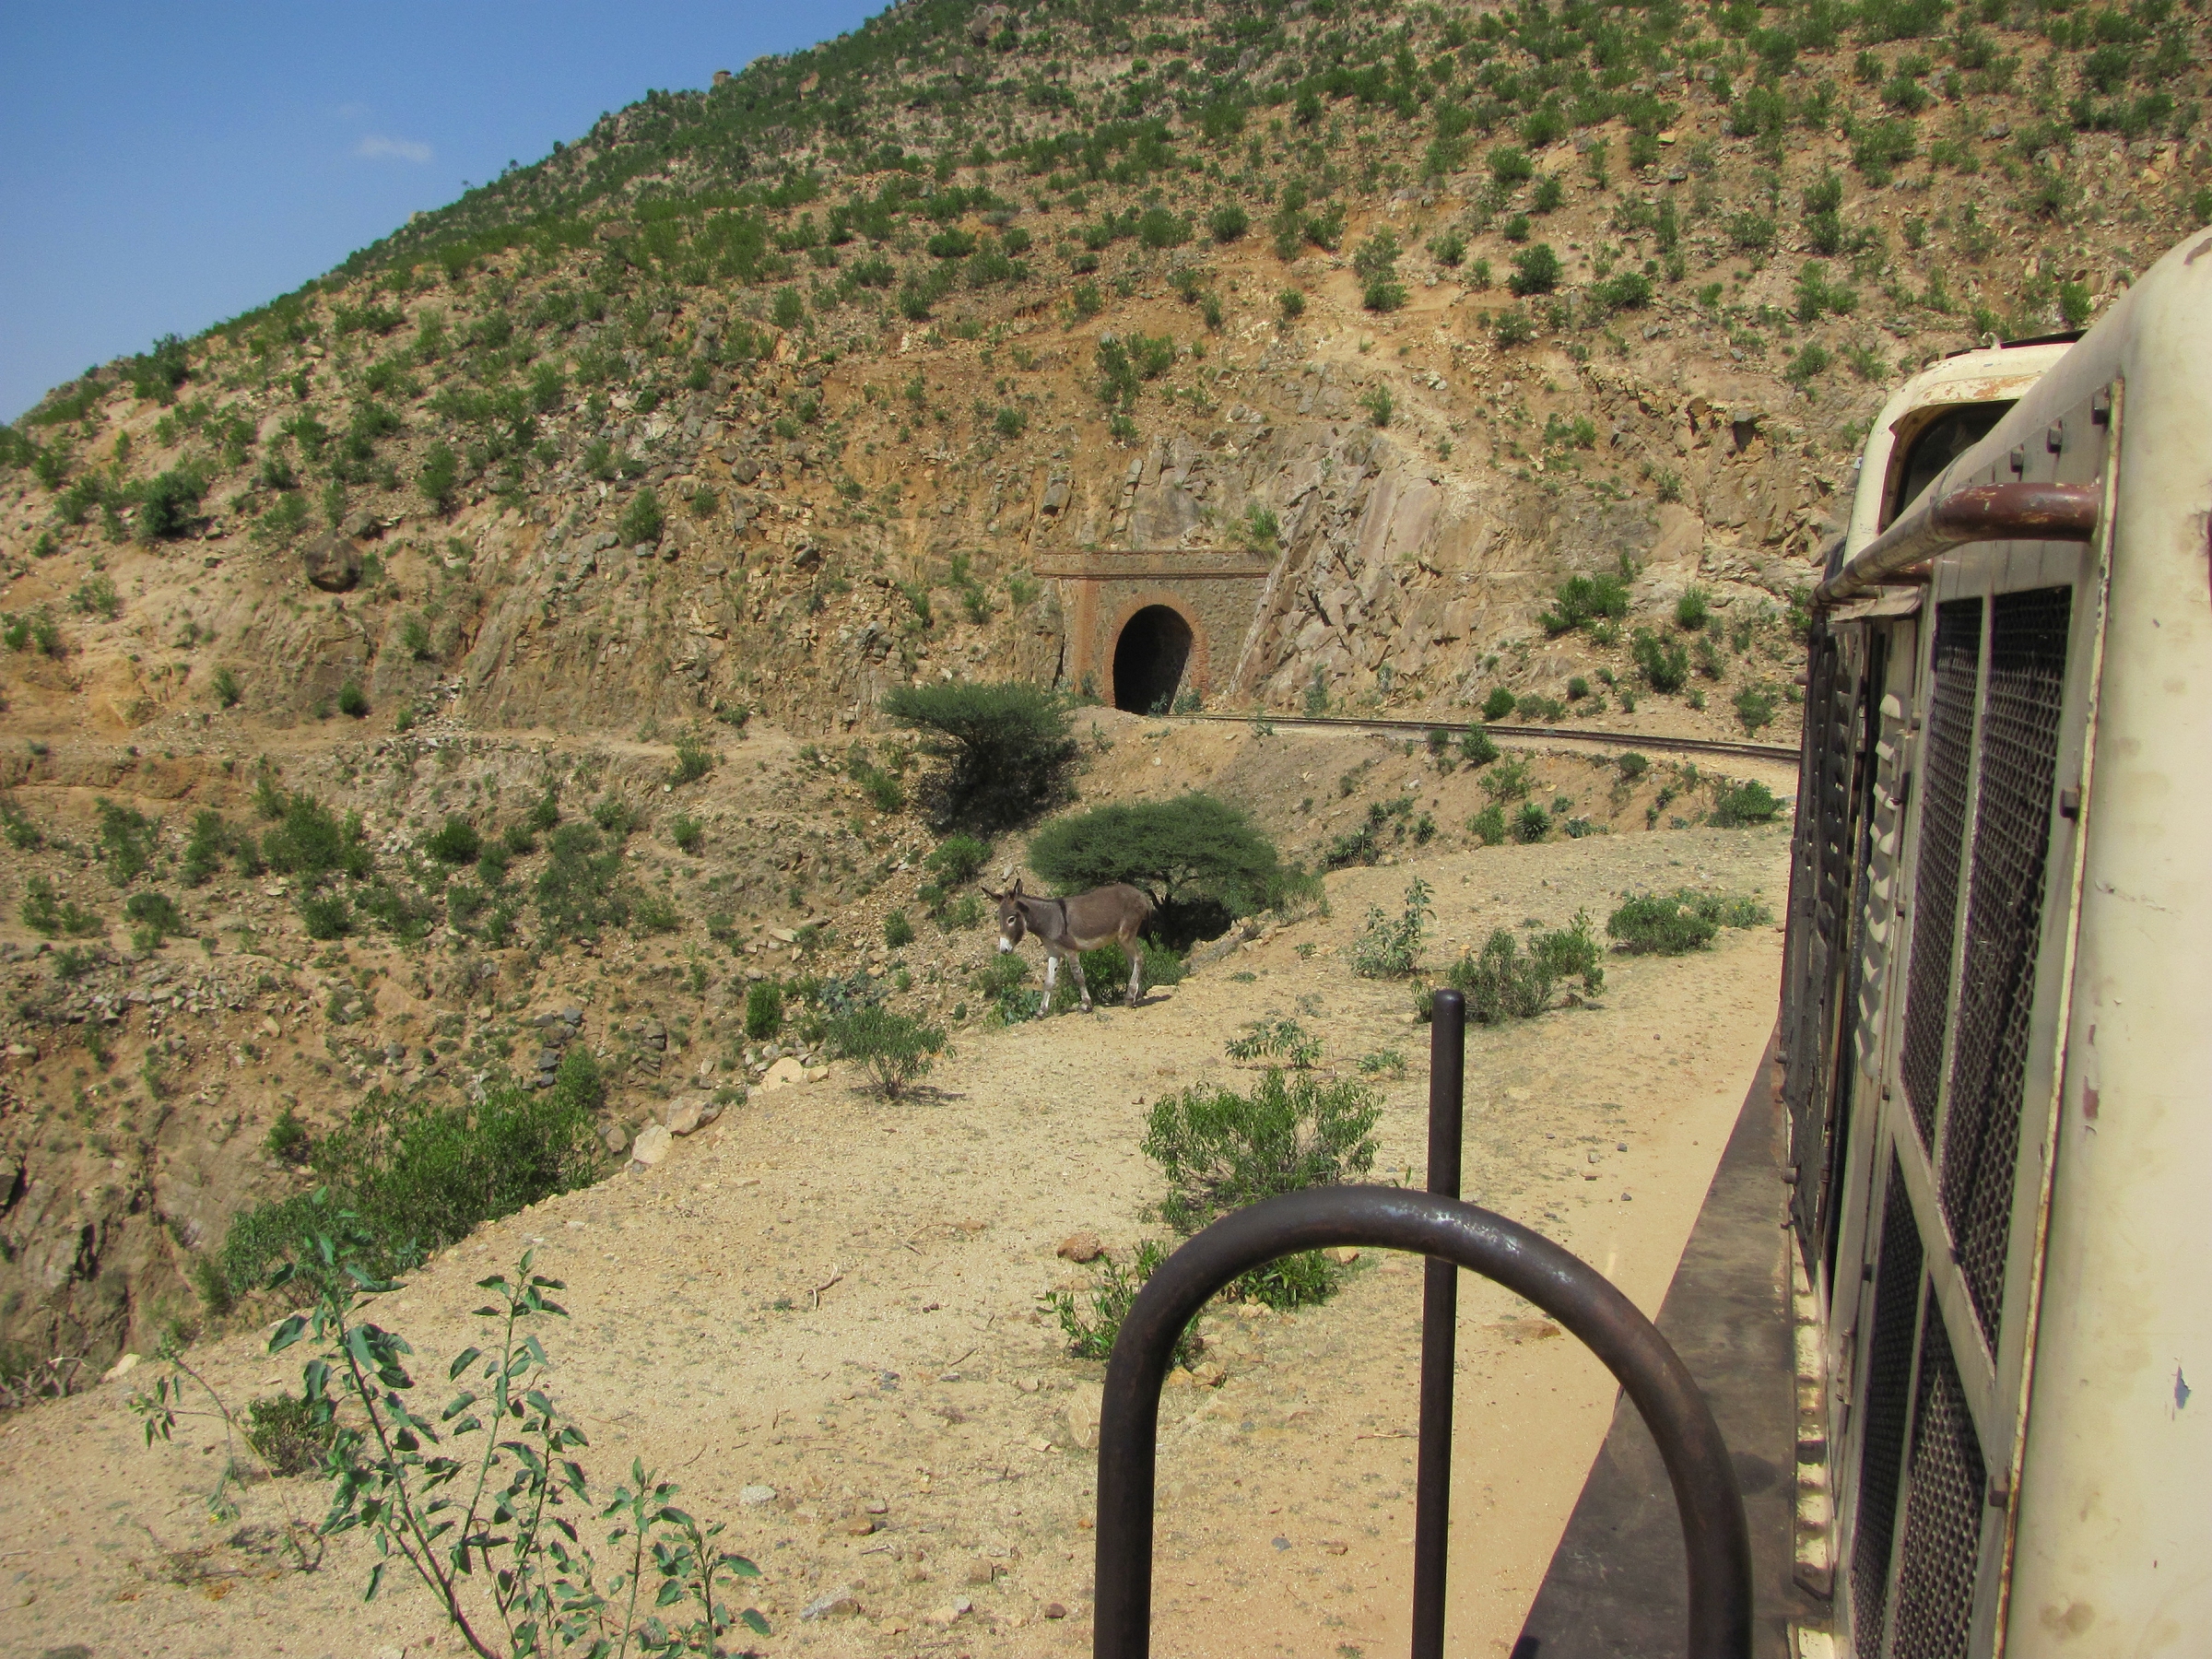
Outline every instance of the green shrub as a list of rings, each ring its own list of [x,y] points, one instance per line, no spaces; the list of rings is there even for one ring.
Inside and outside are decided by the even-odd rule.
[[[990,832],[1018,826],[1064,797],[1077,752],[1062,702],[1047,692],[1022,682],[982,683],[956,681],[896,688],[883,700],[884,712],[896,723],[925,733],[922,751],[942,764],[926,786],[925,806],[938,830],[963,829]]]
[[[264,1147],[271,1156],[288,1163],[298,1163],[305,1155],[311,1140],[309,1132],[292,1106],[288,1103],[283,1106],[264,1140]]]
[[[1159,1100],[1149,1112],[1142,1149],[1160,1169],[1170,1190],[1160,1205],[1161,1218],[1181,1230],[1194,1231],[1224,1214],[1279,1194],[1356,1180],[1368,1174],[1377,1150],[1373,1131],[1380,1111],[1372,1092],[1356,1083],[1269,1069],[1248,1096],[1218,1085],[1194,1087]]]
[[[43,832],[12,798],[0,795],[0,826],[4,826],[6,839],[10,845],[20,851],[37,851],[43,843]]]
[[[117,888],[126,886],[148,867],[155,851],[159,824],[135,810],[101,797],[96,800],[99,848],[110,878]]]
[[[551,1088],[533,1090],[512,1086],[490,1090],[481,1102],[435,1105],[372,1089],[344,1125],[315,1141],[308,1159],[324,1189],[248,1208],[234,1219],[215,1259],[221,1287],[235,1298],[253,1289],[283,1261],[303,1262],[335,1209],[352,1212],[365,1235],[366,1265],[381,1273],[400,1272],[463,1238],[481,1224],[595,1181],[601,1170],[601,1148],[592,1118],[606,1090],[589,1050],[577,1046],[567,1051]]]
[[[1663,639],[1651,629],[1637,629],[1632,640],[1631,653],[1644,679],[1655,691],[1667,692],[1678,691],[1688,678],[1689,665],[1688,648],[1678,641]]]
[[[233,671],[226,665],[218,665],[211,677],[210,686],[220,706],[226,709],[236,706],[242,697],[242,691]]]
[[[1540,803],[1529,801],[1524,803],[1513,818],[1513,832],[1516,840],[1524,843],[1541,842],[1550,830],[1551,816]]]
[[[900,779],[888,770],[869,764],[860,769],[855,775],[863,792],[879,813],[893,814],[902,810],[906,801],[906,792]]]
[[[1352,963],[1355,973],[1367,978],[1403,978],[1417,971],[1432,915],[1431,888],[1418,877],[1405,890],[1401,915],[1391,919],[1380,905],[1371,906],[1353,947]]]
[[[425,498],[436,511],[443,512],[450,509],[459,482],[459,460],[452,447],[441,440],[429,445],[418,476],[419,486]]]
[[[1485,700],[1481,711],[1485,721],[1494,723],[1504,720],[1513,713],[1517,701],[1512,692],[1501,686],[1493,688]]]
[[[338,1432],[335,1417],[318,1410],[315,1404],[302,1397],[277,1395],[256,1399],[250,1404],[243,1430],[246,1439],[275,1477],[287,1477],[320,1469]]]
[[[256,1402],[241,1426],[212,1386],[181,1359],[129,1401],[151,1443],[171,1441],[191,1382],[206,1392],[227,1428],[240,1425],[269,1465],[320,1463],[333,1488],[325,1533],[365,1528],[376,1547],[364,1599],[373,1598],[394,1557],[411,1569],[457,1641],[477,1653],[540,1653],[538,1615],[557,1613],[565,1645],[616,1625],[646,1653],[714,1653],[726,1630],[769,1631],[759,1612],[716,1601],[716,1582],[759,1576],[752,1561],[720,1547],[721,1523],[703,1526],[674,1502],[679,1489],[633,1459],[628,1484],[594,1497],[584,1471],[570,1455],[587,1442],[546,1393],[551,1365],[530,1321],[566,1312],[544,1294],[560,1282],[535,1275],[527,1250],[514,1271],[477,1281],[494,1300],[478,1312],[491,1321],[491,1352],[467,1347],[443,1367],[456,1392],[443,1408],[412,1394],[408,1342],[364,1316],[371,1300],[398,1289],[373,1229],[319,1193],[300,1218],[307,1232],[275,1284],[298,1281],[307,1308],[282,1320],[267,1341],[272,1355],[310,1339],[300,1399]],[[236,1518],[226,1494],[237,1473],[226,1460],[209,1509]],[[577,1524],[596,1516],[606,1554],[584,1546]],[[289,1535],[293,1565],[311,1570],[316,1563]],[[655,1611],[632,1630],[641,1590]],[[426,1437],[441,1454],[423,1456]]]
[[[675,746],[675,763],[670,775],[670,782],[678,784],[689,783],[705,776],[714,764],[715,755],[695,734],[687,734],[678,737]]]
[[[776,1037],[782,1028],[785,1017],[783,991],[774,981],[752,981],[747,989],[744,1020],[746,1035],[755,1041],[767,1041]]]
[[[340,712],[349,717],[359,719],[370,712],[369,700],[358,681],[349,679],[342,684],[337,698],[337,706]]]
[[[1243,1028],[1246,1034],[1225,1044],[1225,1056],[1238,1062],[1269,1061],[1300,1072],[1319,1065],[1324,1053],[1323,1041],[1292,1018],[1248,1021]]]
[[[1606,929],[1619,949],[1630,954],[1679,955],[1709,945],[1719,930],[1717,922],[1701,914],[1691,895],[1678,894],[1673,897],[1639,897],[1625,901],[1609,918]]]
[[[567,822],[554,831],[548,842],[549,860],[536,880],[535,900],[543,925],[551,940],[594,937],[603,927],[624,924],[629,916],[628,900],[620,886],[621,853],[618,845],[610,847],[593,825]]]
[[[1225,243],[1240,240],[1249,229],[1249,217],[1242,205],[1231,203],[1216,210],[1209,218],[1208,228],[1215,241]]]
[[[884,1099],[898,1099],[932,1068],[935,1057],[945,1047],[945,1031],[912,1018],[893,1013],[878,1005],[863,1005],[830,1020],[830,1043],[840,1057],[860,1063],[867,1070]]]
[[[1698,631],[1704,629],[1711,616],[1710,596],[1704,588],[1693,585],[1678,596],[1675,608],[1675,619],[1677,627],[1688,631]]]
[[[351,931],[352,921],[350,908],[343,893],[309,892],[300,899],[299,908],[304,931],[311,939],[325,941],[342,937]]]
[[[1755,780],[1717,785],[1710,821],[1721,827],[1735,827],[1769,822],[1776,817],[1785,804],[1762,782]]]
[[[445,865],[457,866],[477,862],[483,846],[482,837],[464,816],[448,815],[441,827],[423,841],[423,851],[431,858]]]
[[[629,920],[634,930],[642,934],[663,934],[677,931],[682,924],[681,912],[671,898],[665,893],[644,892],[634,896],[629,906]]]
[[[1468,830],[1486,845],[1500,845],[1506,840],[1507,829],[1502,804],[1494,802],[1471,817],[1467,824]]]
[[[185,922],[173,902],[167,895],[152,889],[143,889],[130,895],[124,904],[124,914],[126,920],[135,924],[133,937],[134,947],[142,951],[160,948],[169,936],[185,932]]]
[[[903,948],[912,944],[916,936],[913,925],[904,911],[893,911],[885,917],[883,930],[886,946],[895,949]]]
[[[1579,912],[1569,927],[1536,935],[1524,954],[1510,929],[1494,929],[1480,951],[1465,953],[1447,973],[1447,982],[1465,995],[1468,1019],[1483,1025],[1535,1017],[1548,1009],[1559,982],[1580,976],[1584,995],[1596,995],[1604,987],[1601,954],[1587,914]]]
[[[1537,243],[1515,254],[1512,259],[1513,274],[1509,280],[1509,288],[1516,296],[1526,297],[1548,294],[1555,290],[1563,274],[1562,264],[1549,243]]]
[[[304,790],[288,794],[270,784],[265,775],[262,781],[265,793],[257,793],[257,805],[265,816],[276,816],[280,821],[262,838],[261,853],[267,866],[279,875],[299,875],[317,879],[338,873],[357,879],[367,876],[371,862],[359,815],[348,813],[342,822]]]
[[[983,868],[990,856],[990,847],[985,841],[970,835],[953,835],[941,841],[924,862],[947,889],[969,882]]]
[[[665,528],[665,515],[655,490],[649,485],[641,488],[626,509],[618,525],[617,533],[622,546],[657,545]]]
[[[671,841],[679,850],[688,854],[696,854],[703,841],[704,827],[700,820],[685,814],[678,814],[670,821],[669,831]]]
[[[24,924],[48,939],[58,936],[87,937],[100,933],[103,925],[96,915],[82,909],[74,900],[60,900],[48,877],[32,876],[27,880],[19,914]]]
[[[79,614],[98,616],[104,619],[113,619],[121,611],[121,600],[112,578],[102,574],[91,578],[80,584],[71,596],[70,608]]]
[[[1498,759],[1501,752],[1484,728],[1477,726],[1471,726],[1463,732],[1459,740],[1459,758],[1462,763],[1472,769],[1480,769]]]
[[[1518,756],[1487,771],[1480,779],[1483,790],[1500,803],[1525,798],[1533,786],[1533,777],[1526,758]]]
[[[1748,735],[1755,735],[1759,729],[1772,722],[1775,712],[1775,700],[1770,693],[1749,686],[1740,688],[1734,700],[1735,712]]]
[[[1489,171],[1494,181],[1501,184],[1511,184],[1527,181],[1535,172],[1533,160],[1526,151],[1514,145],[1500,144],[1492,147],[1488,158]]]
[[[1077,1358],[1103,1361],[1108,1358],[1135,1296],[1171,1253],[1167,1244],[1148,1240],[1139,1244],[1131,1265],[1124,1268],[1106,1253],[1099,1259],[1099,1280],[1086,1294],[1088,1309],[1079,1304],[1076,1292],[1053,1292],[1046,1300],[1067,1343],[1068,1351]],[[1199,1356],[1194,1330],[1187,1328],[1178,1339],[1171,1362],[1188,1368]]]
[[[1555,635],[1570,631],[1599,619],[1617,619],[1628,616],[1630,603],[1629,582],[1634,576],[1634,567],[1624,558],[1618,571],[1571,576],[1555,590],[1555,608],[1543,614],[1540,620],[1547,631]]]

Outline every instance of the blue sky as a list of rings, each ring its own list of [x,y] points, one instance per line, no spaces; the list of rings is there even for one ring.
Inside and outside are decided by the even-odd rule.
[[[171,332],[188,335],[299,286],[423,209],[440,206],[514,161],[532,162],[651,88],[704,88],[715,68],[740,69],[756,55],[796,49],[853,28],[885,0],[818,0],[803,5],[633,0],[618,5],[386,1],[376,7],[324,4],[183,6],[81,0],[63,7],[10,0],[0,10],[0,420],[18,417],[53,385]]]

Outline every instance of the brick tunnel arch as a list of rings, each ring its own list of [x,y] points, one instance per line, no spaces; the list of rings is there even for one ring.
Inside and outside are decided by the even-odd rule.
[[[1181,688],[1194,682],[1202,651],[1201,636],[1192,618],[1177,605],[1155,601],[1135,609],[1117,629],[1112,652],[1112,702],[1116,709],[1146,714],[1169,712]]]

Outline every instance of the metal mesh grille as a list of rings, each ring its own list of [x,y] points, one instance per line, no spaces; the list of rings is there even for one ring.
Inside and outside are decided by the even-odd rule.
[[[1914,914],[1900,1072],[1914,1124],[1924,1148],[1930,1145],[1938,1103],[1956,928],[1956,908],[1967,806],[1983,602],[1977,598],[1947,602],[1938,607],[1934,655],[1935,679],[1923,773],[1924,790],[1912,902]]]
[[[1968,1651],[1985,1495],[1985,1467],[1940,1311],[1931,1291],[1924,1323],[1917,1406],[1912,1438],[1910,1480],[1898,1577],[1891,1659],[1965,1659]]]
[[[1850,1567],[1853,1617],[1859,1659],[1878,1659],[1909,1405],[1914,1324],[1919,1303],[1922,1250],[1897,1158],[1893,1154],[1886,1187],[1865,1387],[1852,1558]]]
[[[1859,683],[1853,663],[1837,641],[1824,641],[1815,669],[1806,714],[1813,818],[1810,855],[1812,937],[1806,959],[1797,1050],[1791,1054],[1784,1086],[1792,1114],[1792,1147],[1799,1176],[1792,1193],[1793,1214],[1808,1262],[1818,1260],[1818,1219],[1830,1153],[1830,1023],[1838,1000],[1833,994],[1845,928],[1852,836],[1854,712]]]
[[[1999,595],[1994,605],[1964,959],[1939,1184],[1941,1203],[1972,1306],[1993,1352],[1998,1339],[2058,742],[2071,593],[2063,587]]]

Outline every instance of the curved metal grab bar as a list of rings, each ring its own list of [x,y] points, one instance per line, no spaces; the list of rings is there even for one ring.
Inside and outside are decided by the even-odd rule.
[[[1489,1278],[1533,1303],[1591,1347],[1618,1380],[1653,1434],[1674,1488],[1688,1558],[1688,1659],[1748,1659],[1752,1627],[1752,1571],[1747,1524],[1728,1451],[1701,1394],[1668,1342],[1629,1300],[1586,1263],[1528,1229],[1465,1202],[1396,1188],[1337,1185],[1281,1195],[1226,1217],[1190,1240],[1156,1271],[1127,1312],[1110,1357],[1100,1418],[1093,1659],[1148,1659],[1159,1400],[1176,1339],[1209,1299],[1237,1276],[1290,1253],[1335,1246],[1391,1248],[1447,1261]]]

